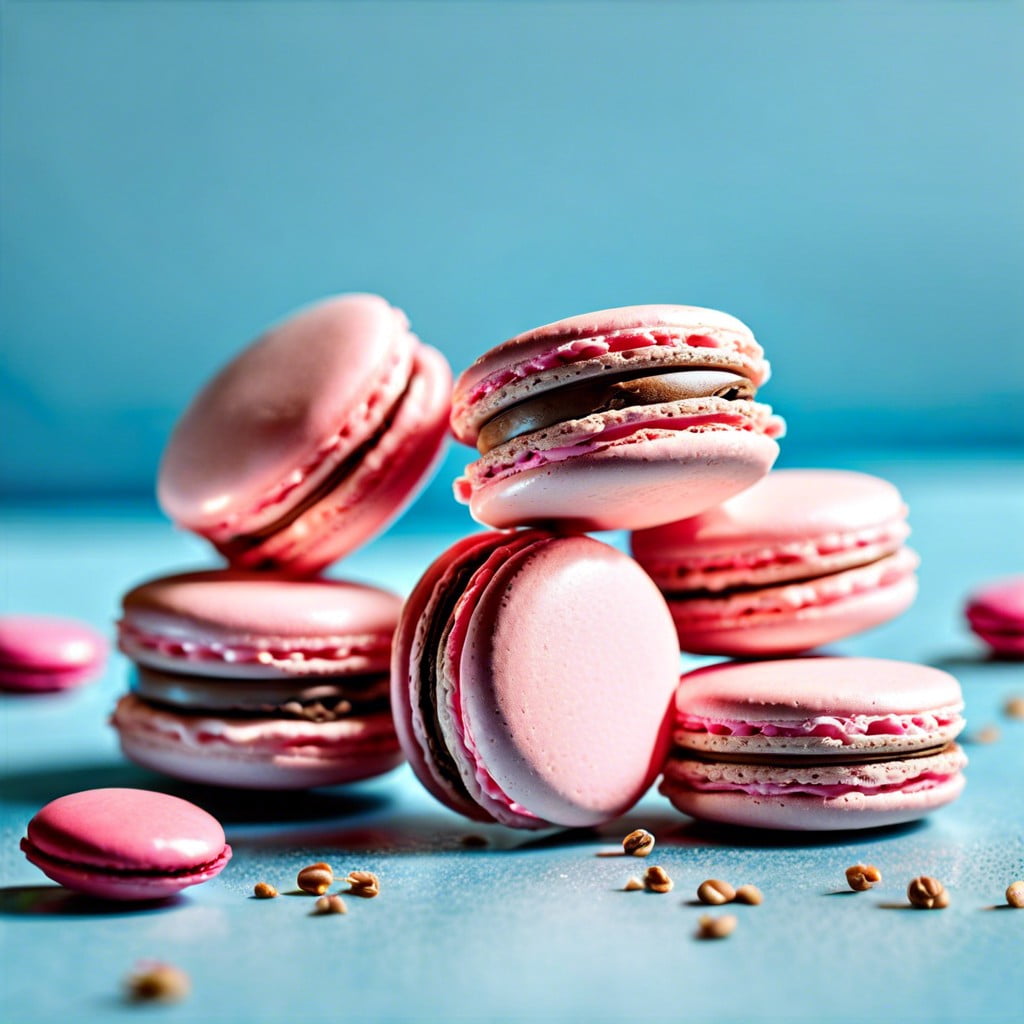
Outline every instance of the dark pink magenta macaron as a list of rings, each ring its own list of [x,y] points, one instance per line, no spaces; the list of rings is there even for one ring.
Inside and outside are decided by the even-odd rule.
[[[887,481],[861,473],[832,470],[776,470],[744,492],[699,516],[632,534],[632,552],[666,595],[677,627],[681,648],[687,652],[739,656],[772,655],[804,651],[877,626],[904,612],[916,597],[918,556],[903,544],[909,533],[907,509],[897,489]]]
[[[665,767],[661,790],[679,810],[694,817],[727,824],[791,830],[834,830],[882,826],[915,820],[955,799],[963,789],[966,758],[954,740],[963,728],[963,701],[958,681],[945,672],[917,664],[864,658],[807,658],[719,664],[682,676],[676,697],[674,746]]]
[[[156,792],[121,788],[106,788],[73,793],[54,800],[41,809],[31,821],[20,845],[27,858],[50,878],[70,889],[109,900],[151,900],[169,897],[187,887],[205,882],[219,874],[233,854],[219,822],[204,810],[180,798]]]
[[[671,620],[660,594],[636,563],[617,550],[585,536],[562,536],[533,530],[475,535],[460,541],[433,562],[407,601],[395,639],[392,698],[400,741],[415,773],[437,800],[473,819],[523,828],[596,825],[626,812],[652,784],[667,750],[670,705],[678,674],[678,652]]]
[[[966,609],[966,617],[972,629],[994,652],[1003,657],[1024,658],[1024,576],[1017,576],[991,583],[980,588],[969,597]]]
[[[456,498],[468,504],[475,519],[495,528],[552,524],[585,530],[647,527],[699,513],[747,487],[766,474],[779,453],[775,439],[784,432],[782,421],[753,397],[770,372],[761,347],[745,324],[723,312],[686,306],[648,305],[606,310],[565,319],[512,338],[481,357],[456,380],[451,426],[459,441],[478,448],[479,457],[456,484]]]
[[[309,575],[360,545],[397,515],[424,481],[440,452],[446,430],[452,377],[444,357],[414,336],[403,313],[375,295],[345,295],[312,305],[267,332],[228,364],[195,398],[174,429],[160,466],[157,497],[173,522],[208,539],[238,568],[275,567]]]
[[[397,595],[371,586],[319,579],[303,580],[225,569],[160,578],[136,587],[124,597],[118,646],[135,664],[130,693],[120,699],[112,719],[125,754],[140,765],[183,779],[240,788],[297,789],[342,783],[379,775],[402,760],[389,707],[389,671],[392,637],[402,604]]]
[[[90,626],[72,619],[25,615],[0,615],[0,689],[30,693],[63,690],[78,686],[99,676],[105,667],[108,647],[106,639]]]

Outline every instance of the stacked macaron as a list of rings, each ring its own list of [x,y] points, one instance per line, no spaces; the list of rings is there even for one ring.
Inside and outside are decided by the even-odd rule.
[[[240,353],[206,385],[178,421],[161,462],[158,485],[160,503],[174,523],[207,539],[233,568],[168,576],[137,586],[124,597],[118,646],[135,664],[130,693],[120,700],[112,719],[126,755],[140,764],[178,777],[229,786],[283,789],[335,784],[382,773],[401,759],[389,705],[389,653],[401,603],[397,596],[373,587],[318,578],[317,573],[379,532],[413,496],[438,458],[446,432],[451,380],[446,360],[412,333],[405,315],[375,295],[346,295],[315,304],[273,328]]]

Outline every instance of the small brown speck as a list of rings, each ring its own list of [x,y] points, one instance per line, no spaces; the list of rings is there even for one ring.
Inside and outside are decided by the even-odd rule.
[[[703,903],[713,905],[720,905],[731,902],[735,899],[736,892],[733,886],[727,882],[716,879],[708,879],[701,883],[697,891],[697,897]]]
[[[297,885],[303,891],[313,895],[323,895],[333,882],[333,872],[331,866],[323,861],[306,866],[297,874]]]
[[[949,905],[949,895],[942,882],[929,876],[918,876],[909,883],[907,893],[907,898],[912,905],[919,909],[943,909]]]
[[[372,898],[377,896],[380,891],[379,879],[373,872],[359,870],[350,872],[345,881],[350,885],[349,894],[355,896],[363,898]]]
[[[760,905],[763,901],[763,895],[757,887],[751,884],[745,884],[737,888],[735,895],[735,902],[751,905]]]
[[[851,889],[855,891],[865,891],[881,881],[881,873],[878,868],[873,865],[858,864],[847,868],[845,873],[847,882]]]
[[[316,915],[341,914],[347,913],[347,908],[341,896],[336,894],[320,896],[316,901],[312,913]]]
[[[1015,696],[1008,699],[1004,706],[1004,712],[1007,717],[1015,719],[1024,719],[1024,696]]]
[[[260,881],[254,887],[254,897],[261,899],[270,899],[278,896],[278,890],[272,885],[266,882]]]
[[[1024,881],[1014,881],[1007,889],[1005,895],[1007,904],[1012,907],[1017,908],[1024,908]]]
[[[724,915],[718,916],[704,915],[699,919],[697,936],[701,939],[720,939],[729,936],[735,929],[737,925],[737,918],[732,915]]]
[[[650,891],[662,894],[670,892],[673,887],[673,883],[671,879],[663,868],[654,864],[645,871],[644,881],[645,887]]]
[[[971,743],[982,745],[988,745],[999,741],[1001,734],[998,727],[992,724],[988,724],[969,734],[968,739]]]
[[[177,1002],[183,999],[189,994],[191,987],[190,979],[184,971],[170,964],[154,962],[139,963],[125,981],[126,996],[133,1001]]]
[[[624,837],[622,841],[622,847],[625,854],[640,857],[647,857],[653,851],[656,841],[652,833],[644,829],[636,829]]]
[[[634,876],[629,878],[624,885],[624,891],[636,891],[645,889],[642,881]]]

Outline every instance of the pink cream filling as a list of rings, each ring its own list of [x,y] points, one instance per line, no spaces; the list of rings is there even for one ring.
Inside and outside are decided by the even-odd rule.
[[[928,790],[947,782],[955,776],[957,772],[942,773],[928,771],[908,782],[894,783],[877,786],[865,786],[853,784],[837,784],[775,783],[769,782],[737,783],[725,781],[711,781],[687,778],[686,789],[704,792],[740,792],[752,796],[791,796],[802,794],[829,799],[856,792],[868,796],[896,792],[907,794]]]
[[[464,403],[470,406],[510,383],[549,369],[585,360],[598,358],[609,353],[655,347],[682,348],[686,347],[743,350],[736,340],[697,333],[687,335],[665,330],[630,330],[605,335],[573,340],[523,362],[502,369],[484,378],[474,386]]]
[[[945,731],[961,722],[959,710],[951,709],[924,714],[871,716],[861,715],[849,717],[819,716],[799,722],[747,722],[698,716],[681,712],[678,717],[676,727],[680,731],[722,736],[819,737],[838,740],[845,744],[853,743],[859,737],[878,735],[905,736],[929,736],[940,730]]]
[[[122,650],[127,646],[152,651],[166,657],[200,662],[242,664],[267,664],[283,662],[301,662],[309,660],[346,661],[355,656],[388,661],[392,638],[383,636],[348,638],[327,638],[318,643],[304,640],[281,644],[268,643],[259,645],[240,642],[192,641],[146,632],[123,620],[118,624]]]

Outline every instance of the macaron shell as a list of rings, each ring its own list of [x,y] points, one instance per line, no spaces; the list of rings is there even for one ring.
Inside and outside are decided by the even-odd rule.
[[[225,849],[224,829],[211,815],[187,801],[169,795],[141,790],[110,788],[70,794],[49,803],[33,818],[28,827],[28,842],[43,855],[69,862],[81,869],[92,868],[113,871],[145,871],[172,874],[203,869],[220,859]]]
[[[382,774],[402,761],[389,712],[347,717],[331,722],[310,723],[300,720],[265,718],[223,718],[194,714],[180,714],[147,704],[130,694],[120,698],[112,719],[126,757],[140,765],[180,779],[238,788],[285,790],[342,784]]]
[[[1024,656],[1024,575],[995,582],[980,589],[969,598],[966,610],[967,619],[973,631],[998,654],[1011,657]]]
[[[577,530],[636,529],[699,513],[755,483],[768,472],[778,455],[778,444],[766,435],[740,429],[699,431],[665,431],[624,438],[614,445],[533,469],[522,470],[481,485],[468,494],[471,514],[477,521],[496,528],[557,522],[561,528]]]
[[[955,800],[965,787],[964,775],[958,774],[931,788],[910,793],[892,792],[870,795],[853,792],[834,798],[824,798],[806,795],[771,797],[754,797],[738,792],[698,792],[673,786],[666,778],[659,789],[678,810],[695,818],[730,825],[783,830],[818,831],[833,831],[881,827],[914,821]]]
[[[313,574],[361,545],[394,521],[422,488],[441,459],[448,428],[451,373],[445,358],[432,347],[420,345],[416,351],[410,384],[379,437],[361,455],[358,463],[334,488],[292,522],[258,544],[217,544],[220,551],[236,566],[254,568],[280,566],[295,574]]]
[[[101,673],[105,665],[108,647],[106,639],[90,626],[72,619],[27,615],[0,615],[0,688],[24,692],[46,692],[67,689],[88,681]]]
[[[884,624],[909,609],[919,590],[914,572],[918,559],[906,548],[894,556],[863,566],[814,579],[717,597],[668,600],[683,652],[748,657],[792,654],[810,650]]]
[[[656,775],[668,741],[669,707],[678,660],[671,624],[657,589],[630,558],[588,537],[570,537],[541,541],[513,555],[494,576],[472,610],[461,652],[456,685],[466,730],[483,771],[515,805],[548,822],[571,827],[597,824],[623,813],[644,793]]]

